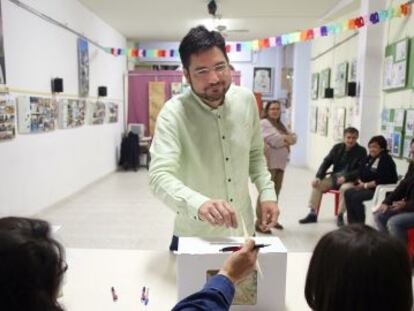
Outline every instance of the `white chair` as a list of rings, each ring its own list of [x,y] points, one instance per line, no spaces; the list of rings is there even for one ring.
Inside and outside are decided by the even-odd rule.
[[[396,184],[386,184],[378,185],[375,190],[374,197],[370,200],[364,201],[365,206],[370,206],[373,212],[377,210],[380,205],[385,198],[387,193],[390,192],[395,191],[393,190],[397,187],[398,183],[394,183]]]

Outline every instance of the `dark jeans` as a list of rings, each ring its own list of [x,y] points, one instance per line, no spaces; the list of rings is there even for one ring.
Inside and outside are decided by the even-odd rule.
[[[365,207],[363,201],[369,200],[373,198],[375,190],[373,189],[361,189],[359,190],[355,188],[351,188],[345,192],[345,199],[347,212],[348,224],[357,223],[365,223]]]
[[[407,244],[408,238],[407,230],[414,228],[414,212],[402,212],[388,211],[384,213],[378,213],[374,215],[374,218],[379,230],[382,231],[388,231],[391,235],[396,237]]]

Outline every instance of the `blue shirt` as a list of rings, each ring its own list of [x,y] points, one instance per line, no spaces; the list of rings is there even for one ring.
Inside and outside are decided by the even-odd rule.
[[[180,301],[171,311],[186,311],[211,310],[220,311],[229,310],[234,297],[235,289],[233,283],[226,277],[222,275],[216,275],[208,280],[203,289],[195,293]]]

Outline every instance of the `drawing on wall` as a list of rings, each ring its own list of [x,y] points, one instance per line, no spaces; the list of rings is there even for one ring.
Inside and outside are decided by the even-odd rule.
[[[88,45],[88,41],[82,38],[78,38],[78,63],[79,85],[79,96],[82,97],[87,97],[89,94],[89,58]]]
[[[403,131],[407,129],[413,127],[413,117],[412,113],[403,109],[384,109],[382,113],[382,117],[381,130],[382,134],[386,139],[388,144],[388,148],[393,156],[399,157],[405,154],[405,147],[403,144],[412,132],[407,131],[405,136]]]
[[[319,107],[318,110],[318,115],[317,120],[318,124],[317,127],[318,133],[322,136],[327,136],[328,134],[328,121],[329,109],[326,107]]]
[[[310,130],[312,133],[316,133],[317,131],[317,125],[318,111],[318,107],[316,106],[311,106],[310,113]]]
[[[408,38],[387,46],[385,52],[384,66],[383,79],[383,90],[389,90],[398,89],[406,87],[407,79],[407,70],[408,60],[407,56],[408,52]]]
[[[337,108],[335,111],[334,122],[334,126],[333,131],[334,129],[333,136],[334,140],[337,141],[342,141],[343,137],[343,134],[345,127],[346,109],[344,108]]]
[[[86,100],[62,99],[59,102],[59,127],[63,129],[77,127],[85,125],[86,105]]]
[[[232,305],[256,305],[257,301],[257,271],[253,271],[249,276],[235,286],[235,293]],[[207,281],[213,276],[217,274],[220,270],[206,270],[206,277]]]
[[[352,106],[348,106],[346,112],[345,125],[346,123],[345,127],[349,127],[353,126],[353,121],[355,108]]]
[[[314,73],[312,74],[311,87],[311,95],[313,100],[319,99],[318,98],[318,91],[319,77],[319,73]]]
[[[356,82],[357,78],[357,59],[354,59],[351,63],[350,69],[349,80],[351,82]]]
[[[108,113],[108,117],[107,122],[110,123],[114,123],[118,122],[118,105],[117,103],[109,102],[107,103]]]
[[[18,126],[19,132],[23,134],[30,133],[39,133],[51,131],[55,129],[57,121],[56,117],[57,109],[56,102],[49,98],[20,96],[22,97],[17,97],[18,118]]]
[[[344,62],[337,65],[335,80],[335,97],[343,97],[346,95],[347,85],[347,81],[348,63]]]
[[[319,82],[319,97],[321,98],[325,98],[325,89],[330,87],[330,72],[331,72],[330,68],[327,68],[320,73]]]
[[[181,94],[183,91],[182,87],[182,83],[180,82],[171,82],[171,97],[173,97],[173,96]]]
[[[253,91],[256,93],[261,93],[264,97],[273,95],[273,69],[270,67],[255,67],[253,73]]]
[[[404,139],[403,148],[403,157],[409,159],[411,158],[411,151],[410,144],[412,139],[410,136],[409,138],[405,137]]]
[[[414,136],[414,110],[412,109],[410,109],[406,111],[406,115],[405,132],[406,136]]]
[[[161,81],[157,82],[151,80],[148,84],[149,106],[149,130],[150,136],[153,136],[155,129],[156,120],[160,111],[163,106],[165,102],[165,82]]]
[[[88,105],[88,117],[89,121],[88,123],[92,125],[99,125],[104,123],[105,121],[106,110],[106,106],[104,102],[98,101],[94,102],[89,102]]]
[[[16,130],[15,126],[16,116],[15,101],[7,96],[1,96],[0,99],[0,141],[9,140],[15,138],[15,134]]]
[[[392,154],[398,156],[400,156],[401,152],[401,140],[402,136],[400,132],[394,132],[392,135]]]
[[[6,80],[5,63],[4,45],[3,36],[3,26],[2,11],[1,2],[0,4],[0,84],[6,84]]]

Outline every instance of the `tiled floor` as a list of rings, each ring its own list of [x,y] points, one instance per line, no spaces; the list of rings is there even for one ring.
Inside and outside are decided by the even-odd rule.
[[[151,194],[149,188],[147,170],[143,168],[137,172],[118,172],[114,173],[69,198],[35,216],[49,220],[52,224],[62,226],[57,234],[66,247],[79,248],[102,248],[125,249],[166,250],[169,244],[172,230],[174,213]],[[333,195],[325,195],[317,224],[303,225],[298,225],[298,219],[304,217],[307,212],[307,202],[310,191],[310,182],[313,177],[313,173],[305,169],[289,167],[286,172],[280,199],[281,216],[280,221],[286,228],[282,231],[275,230],[273,234],[279,236],[289,251],[311,251],[320,237],[325,233],[336,228],[333,212]],[[251,196],[257,195],[255,189],[251,186]],[[372,217],[368,216],[368,224],[372,224]]]

